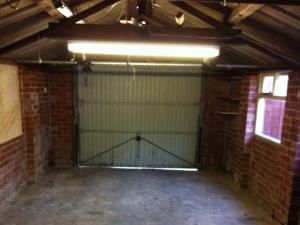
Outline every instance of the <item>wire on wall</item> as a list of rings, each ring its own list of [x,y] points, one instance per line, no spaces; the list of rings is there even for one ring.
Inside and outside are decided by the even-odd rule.
[[[127,61],[127,65],[131,67],[132,68],[132,72],[133,74],[131,78],[127,83],[126,81],[126,85],[131,86],[134,81],[136,77],[136,70],[134,66],[134,64],[133,66],[130,62],[130,55],[128,55]]]

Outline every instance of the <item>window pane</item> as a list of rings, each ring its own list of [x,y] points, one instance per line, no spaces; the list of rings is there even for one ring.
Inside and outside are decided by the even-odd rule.
[[[283,120],[285,105],[285,100],[270,99],[266,98],[259,99],[257,112],[256,129],[256,134],[258,134],[268,138],[278,140],[280,141],[282,128]]]
[[[263,78],[262,89],[262,93],[273,93],[273,88],[274,76],[264,76]]]
[[[283,96],[283,97],[287,95],[288,79],[288,75],[281,75],[276,79],[275,84],[274,95],[277,96]]]

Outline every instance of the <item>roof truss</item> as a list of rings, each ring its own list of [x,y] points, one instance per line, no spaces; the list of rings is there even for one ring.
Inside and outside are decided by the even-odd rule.
[[[73,24],[91,15],[96,13],[113,4],[119,1],[117,0],[105,0],[73,16],[58,23],[54,26],[50,27],[46,29],[33,34],[25,38],[8,45],[0,49],[0,56],[7,53],[17,49],[25,46],[43,38],[44,38],[51,33],[68,26],[68,25]]]
[[[249,16],[250,16],[256,11],[262,7],[264,6],[261,4],[239,4],[231,13],[227,21],[230,24],[235,24],[239,23],[243,20]]]
[[[236,35],[236,33],[234,29],[229,26],[218,21],[203,12],[196,9],[184,2],[180,1],[175,1],[171,3],[175,5],[180,9],[183,10],[192,15],[212,26],[225,34],[230,35]],[[242,34],[238,35],[242,38],[243,43],[248,45],[255,49],[256,49],[278,60],[279,61],[291,66],[296,67],[300,67],[300,62],[297,61],[292,59],[284,54],[276,51],[270,48],[250,37],[242,33]]]

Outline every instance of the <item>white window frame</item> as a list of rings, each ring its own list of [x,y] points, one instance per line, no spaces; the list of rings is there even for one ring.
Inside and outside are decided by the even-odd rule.
[[[281,72],[272,72],[264,73],[259,76],[259,86],[257,98],[256,107],[257,108],[256,113],[255,125],[255,129],[254,133],[258,136],[266,139],[279,144],[281,143],[281,136],[279,140],[275,138],[262,134],[261,130],[263,129],[263,121],[260,122],[258,121],[265,116],[262,116],[261,118],[257,115],[260,114],[264,114],[264,107],[261,107],[260,109],[259,105],[260,99],[264,99],[263,98],[267,99],[282,100],[286,101],[286,96],[276,96],[274,95],[275,85],[276,82],[279,77],[280,76],[284,75],[288,75],[288,72],[285,71]],[[273,88],[272,93],[262,93],[263,81],[265,76],[272,76],[274,77]],[[260,127],[257,125],[260,124]]]

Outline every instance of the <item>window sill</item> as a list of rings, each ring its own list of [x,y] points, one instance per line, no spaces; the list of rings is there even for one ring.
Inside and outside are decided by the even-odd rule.
[[[255,134],[255,137],[266,142],[276,145],[280,145],[281,144],[281,140],[278,140],[274,138],[264,135],[260,134]]]

